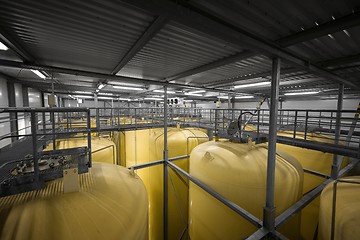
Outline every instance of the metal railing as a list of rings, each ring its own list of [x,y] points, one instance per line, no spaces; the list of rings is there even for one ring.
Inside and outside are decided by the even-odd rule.
[[[39,131],[45,136],[57,137],[62,133],[55,130],[62,127],[64,133],[90,132],[82,130],[84,123],[92,132],[134,129],[141,127],[163,127],[167,122],[167,125],[184,124],[182,125],[211,129],[216,136],[226,137],[227,130],[232,124],[236,123],[238,137],[240,138],[251,130],[257,135],[269,133],[269,110],[263,108],[255,113],[255,109],[233,109],[169,108],[167,112],[162,108],[94,108],[83,110],[87,113],[79,113],[79,109],[64,109],[57,114],[41,115],[43,121],[32,120],[31,128]],[[293,142],[298,139],[309,142],[313,140],[325,142],[325,144],[333,144],[337,141],[336,130],[340,131],[338,146],[355,146],[359,152],[360,137],[359,114],[355,111],[341,111],[340,118],[337,117],[337,111],[327,110],[318,111],[312,110],[283,109],[278,111],[277,130],[282,137],[288,138]],[[265,235],[269,232],[263,228],[263,222],[250,214],[242,208],[224,197],[199,180],[170,162],[175,159],[168,159],[164,154],[164,159],[137,166],[133,166],[132,169],[138,169],[162,164],[184,176],[259,228],[249,239],[255,239]],[[291,207],[276,218],[275,227],[281,226],[296,213],[310,203],[332,179],[326,176],[325,181],[307,194]],[[356,164],[352,163],[339,172],[340,177]],[[31,119],[38,119],[39,116],[32,112]],[[311,174],[317,175],[316,172],[306,171]],[[284,237],[280,233],[276,236]]]
[[[17,183],[20,182],[28,184],[27,190],[37,189],[43,186],[44,180],[54,179],[62,175],[61,168],[66,167],[65,165],[55,168],[51,167],[51,170],[44,172],[40,170],[39,163],[39,159],[48,156],[51,158],[63,154],[64,156],[77,155],[78,159],[69,157],[68,162],[78,161],[79,169],[80,173],[87,171],[87,167],[91,167],[91,143],[90,120],[90,113],[89,109],[70,108],[0,108],[0,112],[3,122],[16,122],[23,119],[28,122],[28,126],[14,131],[9,126],[8,131],[2,127],[3,134],[0,137],[0,143],[5,142],[0,150],[0,171],[1,179],[0,183],[1,189],[1,195],[15,194],[25,190]],[[75,111],[83,113],[86,117],[87,124],[84,128],[73,130],[62,127],[57,120],[62,114]],[[63,137],[68,137],[77,133],[87,134],[87,146],[82,148],[61,150],[56,148],[56,139]],[[32,168],[33,172],[25,175],[21,174],[14,175],[10,173],[13,169],[22,168],[25,158],[28,166]],[[50,143],[52,143],[52,150],[45,152],[41,151]],[[29,129],[27,133],[20,133],[25,129]],[[21,181],[16,181],[17,178],[21,178]],[[23,116],[23,118],[15,118],[18,116]],[[11,138],[12,142],[6,141]],[[8,114],[8,119],[5,118]],[[16,141],[21,138],[23,139]]]

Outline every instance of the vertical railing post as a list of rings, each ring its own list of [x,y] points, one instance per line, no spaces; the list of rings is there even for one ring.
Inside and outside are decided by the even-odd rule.
[[[299,111],[295,110],[295,115],[294,124],[293,137],[293,141],[294,143],[296,138],[297,132],[297,126],[298,112]]]
[[[36,113],[35,111],[31,111],[31,124],[32,142],[32,151],[34,166],[34,178],[35,182],[39,182],[39,174],[38,155],[37,136],[37,128]]]
[[[163,228],[164,240],[168,240],[168,156],[167,135],[167,125],[168,121],[167,117],[168,113],[167,96],[167,86],[164,86],[164,144],[163,157],[164,161],[163,168],[164,190],[163,188],[164,199],[163,220]]]
[[[309,113],[310,112],[306,111],[305,119],[305,123],[304,136],[305,141],[307,138],[308,126],[308,122],[309,114],[308,116]]]
[[[100,113],[99,108],[96,108],[96,117],[95,115],[96,123],[96,128],[99,132],[100,128],[100,119],[99,115]]]
[[[272,232],[275,230],[275,214],[274,197],[275,175],[276,146],[277,136],[277,121],[278,109],[279,93],[280,71],[281,62],[280,58],[274,58],[272,68],[271,93],[270,116],[269,131],[268,154],[267,169],[266,192],[266,203],[264,209],[264,214],[263,218],[264,222],[264,228]]]
[[[92,167],[92,158],[91,151],[92,153],[91,146],[91,120],[90,109],[88,109],[86,113],[87,117],[87,134],[88,148],[88,152],[89,162],[88,167]]]
[[[50,114],[50,119],[52,128],[51,131],[52,135],[52,139],[53,151],[57,150],[56,149],[56,142],[55,127],[55,116],[53,111],[51,111]]]

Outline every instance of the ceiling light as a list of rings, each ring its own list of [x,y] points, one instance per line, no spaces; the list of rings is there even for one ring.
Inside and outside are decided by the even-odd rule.
[[[109,97],[100,96],[100,97],[97,98],[100,99],[107,99],[111,100],[115,98]]]
[[[287,96],[294,95],[307,95],[316,94],[320,92],[318,91],[311,91],[309,92],[296,92],[286,93],[283,95],[289,95]]]
[[[138,84],[126,83],[115,81],[109,81],[111,82],[107,82],[112,85],[123,86],[138,87],[143,87],[143,86],[142,84]]]
[[[164,93],[164,90],[155,90],[152,92],[160,93]],[[175,91],[167,91],[167,94],[175,94]]]
[[[113,88],[126,90],[130,90],[139,91],[143,90],[143,88],[136,87],[132,87],[120,86],[113,86]]]
[[[185,95],[194,96],[198,96],[202,97],[204,95],[191,93],[190,92],[188,93],[184,93]]]
[[[87,94],[92,95],[92,93],[91,92],[81,91],[76,91],[73,93],[82,94]]]
[[[198,90],[196,91],[192,91],[188,93],[194,94],[203,93],[207,91],[205,90]]]
[[[44,79],[47,77],[38,70],[35,70],[31,69],[31,71],[37,75],[39,77],[43,79]]]
[[[69,97],[73,99],[75,99],[75,97],[69,94],[68,97]]]
[[[117,98],[118,100],[123,101],[131,101],[131,99],[125,98]]]
[[[257,82],[259,83],[254,83],[250,84],[240,85],[234,86],[235,89],[244,88],[251,87],[260,86],[269,85],[272,83],[268,82]]]
[[[95,90],[97,94],[99,91],[99,89],[98,89]]]
[[[0,43],[0,50],[4,50],[4,51],[8,50],[8,47],[1,42]]]
[[[218,96],[219,99],[228,99],[230,97],[226,96]]]
[[[164,99],[160,98],[144,98],[144,100],[149,100],[160,101]]]
[[[235,96],[235,99],[247,99],[254,98],[254,96]]]
[[[75,95],[72,97],[77,98],[94,98],[92,96],[80,95]]]
[[[98,89],[100,90],[104,88],[105,86],[105,84],[101,83],[98,85]]]
[[[102,92],[98,94],[101,95],[112,96],[114,94],[112,93],[108,93]]]

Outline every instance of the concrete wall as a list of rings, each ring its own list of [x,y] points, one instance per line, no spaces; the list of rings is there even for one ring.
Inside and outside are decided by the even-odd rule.
[[[42,107],[41,96],[41,92],[36,89],[30,88],[28,88],[29,102],[29,106],[32,107]]]

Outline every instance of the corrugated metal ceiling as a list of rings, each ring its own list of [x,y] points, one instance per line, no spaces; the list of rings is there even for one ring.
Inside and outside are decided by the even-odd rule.
[[[242,49],[236,49],[228,45],[227,43],[215,40],[184,29],[181,25],[172,22],[168,24],[139,52],[135,56],[117,75],[142,78],[159,79],[163,79],[167,77],[208,63],[234,54],[242,51]]]
[[[6,1],[0,9],[0,30],[4,30],[15,39],[40,63],[47,65],[106,73],[110,73],[154,20],[155,15],[119,2],[107,1],[52,1]],[[352,0],[338,1],[307,0],[299,1],[226,0],[222,1],[210,0],[192,0],[186,2],[228,22],[265,39],[275,42],[279,39],[314,27],[360,10],[360,2]],[[203,66],[247,50],[222,41],[215,36],[211,37],[174,22],[169,22],[139,51],[117,75],[161,81],[182,72]],[[290,46],[288,50],[315,63],[360,53],[360,26],[354,27]],[[271,58],[258,54],[246,59],[231,63],[175,80],[176,83],[196,84],[201,86],[211,82],[240,78],[243,80],[233,84],[252,81],[252,75],[271,71]],[[305,89],[333,87],[333,82],[302,71],[297,77],[292,74],[282,76],[282,81],[290,83],[282,87],[283,91],[293,88]],[[74,86],[81,85],[93,89],[99,81],[107,81],[103,79],[85,77],[81,78],[63,74],[55,75],[61,83]],[[360,68],[332,69],[339,75],[355,81],[359,78]],[[6,74],[29,81],[39,81],[27,70],[22,72],[1,68]],[[0,54],[0,59],[20,60],[10,52]],[[282,68],[289,68],[284,61]]]
[[[23,47],[29,51],[39,62],[62,67],[68,67],[105,72],[110,72],[139,37],[153,19],[153,17],[138,10],[133,10],[118,3],[107,5],[102,2],[94,1],[10,1],[0,7],[0,26],[22,42]]]

